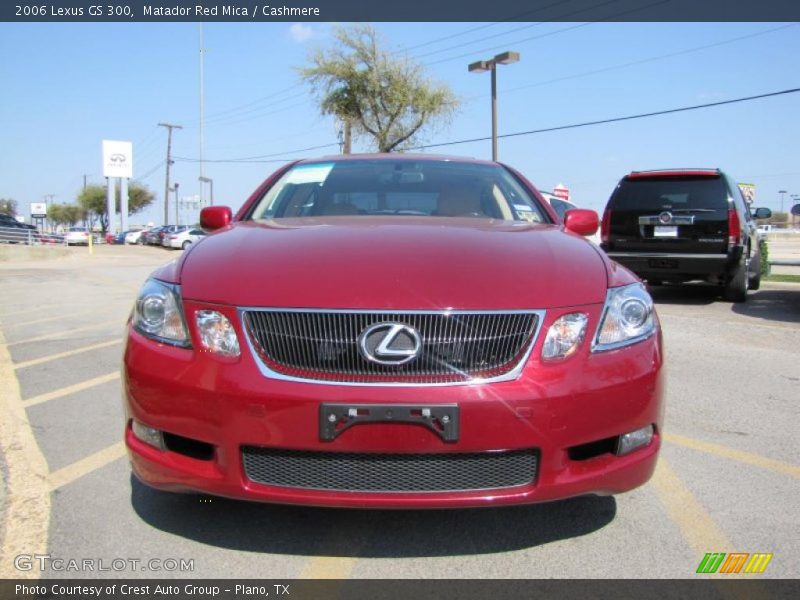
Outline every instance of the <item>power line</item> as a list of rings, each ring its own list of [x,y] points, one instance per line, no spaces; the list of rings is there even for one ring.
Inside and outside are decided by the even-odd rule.
[[[712,107],[744,102],[800,92],[800,87],[780,91],[729,100],[651,112],[580,123],[498,135],[498,138],[508,138],[584,127],[611,123],[689,111]],[[425,148],[439,147],[490,140],[490,136],[484,137],[431,144],[427,144],[409,148],[409,150],[417,150]]]
[[[474,55],[492,52],[496,51],[507,46],[512,46],[564,33],[596,24],[603,21],[610,21],[623,16],[670,2],[672,0],[659,0],[650,4],[631,9],[610,15],[602,19],[598,19],[588,22],[570,26],[565,28],[543,34],[505,43],[501,45],[477,50],[427,63],[426,66],[430,66],[474,56]]]
[[[140,182],[145,180],[159,169],[160,169],[164,162],[163,160],[158,162],[155,166],[150,169],[143,175],[133,178],[134,181],[140,181]]]
[[[733,43],[739,41],[764,35],[788,28],[797,26],[798,22],[785,25],[709,44],[651,57],[576,74],[568,75],[543,81],[536,82],[506,89],[500,90],[501,94],[505,94],[531,88],[602,73],[618,69],[644,64],[655,61],[687,54]],[[483,98],[484,94],[476,97]]]
[[[550,8],[573,1],[571,0],[559,0],[558,2],[532,10],[521,13],[503,20],[478,26],[459,32],[440,37],[417,45],[401,48],[397,53],[407,52],[413,50],[432,45],[439,42],[444,41],[465,35],[480,30],[498,25],[521,20],[522,17],[526,17]]]
[[[800,92],[800,87],[785,90],[740,98],[677,108],[599,120],[591,121],[499,135],[498,138],[515,137],[564,130],[631,120],[695,110],[744,102]],[[336,142],[312,147],[259,156],[212,160],[206,162],[229,163],[258,163],[287,162],[295,159],[287,158],[262,160],[281,155],[298,153],[339,146]],[[491,136],[420,145],[407,150],[418,150],[491,140]],[[196,162],[200,159],[185,157],[174,157],[177,161],[188,162]]]
[[[270,154],[256,156],[225,159],[207,160],[204,162],[227,163],[269,162],[286,162],[282,159],[272,160],[260,160],[287,154],[292,154],[305,152],[332,147],[338,147],[339,143],[331,143],[322,145]],[[198,162],[200,159],[187,157],[177,157],[176,155],[175,160],[186,162]]]
[[[502,32],[470,41],[428,52],[424,54],[418,55],[414,58],[419,59],[439,53],[457,49],[480,42],[485,41],[527,29],[547,24],[549,22],[537,22],[521,26]],[[594,10],[603,6],[621,1],[619,0],[607,0],[598,4],[560,15],[554,18],[559,21],[568,17],[576,15],[590,10]],[[569,28],[561,31],[569,31]]]

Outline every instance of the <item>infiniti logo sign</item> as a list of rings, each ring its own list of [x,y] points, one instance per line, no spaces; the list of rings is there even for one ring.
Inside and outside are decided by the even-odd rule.
[[[419,334],[413,327],[401,323],[386,322],[373,325],[363,331],[359,337],[359,348],[363,356],[368,360],[375,363],[385,365],[400,365],[408,363],[418,356],[422,347],[422,343]]]

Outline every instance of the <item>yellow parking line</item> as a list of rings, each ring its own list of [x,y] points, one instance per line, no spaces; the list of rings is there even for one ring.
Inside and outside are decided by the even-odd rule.
[[[713,454],[790,476],[800,479],[800,466],[764,457],[760,455],[738,450],[722,445],[698,440],[675,434],[664,434],[664,440],[670,443]]]
[[[719,551],[728,551],[733,548],[732,544],[717,526],[713,519],[682,481],[666,460],[662,454],[659,458],[655,473],[651,481],[660,500],[666,509],[669,516],[679,528],[683,536],[697,556],[698,563],[705,553]],[[697,565],[687,566],[687,572],[683,574],[676,574],[676,577],[686,577],[693,573]]]
[[[61,303],[44,305],[30,306],[29,303],[25,309],[17,310],[10,312],[0,314],[0,318],[5,324],[5,321],[8,317],[24,315],[48,310],[56,308],[60,309],[66,306],[84,306],[86,302],[77,302],[73,303]]]
[[[339,557],[319,556],[309,560],[301,572],[298,576],[299,579],[347,579],[357,561],[357,558],[347,557]]]
[[[23,402],[25,409],[54,399],[63,397],[101,385],[105,383],[119,379],[120,375],[119,371],[113,372],[66,387],[60,388],[54,391],[36,396],[28,399]]]
[[[68,357],[82,353],[115,345],[122,343],[123,340],[120,338],[87,346],[64,352],[18,363],[13,366],[17,370]]]
[[[47,483],[48,465],[37,444],[21,400],[19,385],[14,372],[14,367],[3,336],[0,331],[0,448],[6,464],[6,494],[2,528],[4,533],[0,554],[0,579],[21,578],[38,578],[38,571],[15,571],[14,566],[14,557],[23,554],[45,554],[47,549],[50,509],[50,497]]]
[[[126,452],[124,442],[120,441],[87,457],[51,473],[48,478],[48,484],[51,491],[58,489],[104,466],[124,456]]]
[[[93,314],[97,312],[97,308],[93,308],[88,310],[84,310],[69,314],[65,314],[61,313],[57,315],[43,318],[39,318],[29,321],[4,323],[5,329],[12,327],[20,327],[53,321],[63,321],[63,320],[87,314]]]
[[[124,318],[115,319],[81,327],[73,328],[61,332],[39,336],[22,340],[15,341],[8,344],[10,346],[41,341],[57,340],[74,335],[75,333],[88,331],[105,328],[115,324],[119,325],[120,330],[124,324]]]

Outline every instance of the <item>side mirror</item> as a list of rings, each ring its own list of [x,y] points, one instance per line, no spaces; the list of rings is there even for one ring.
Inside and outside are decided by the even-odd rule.
[[[200,215],[200,224],[201,228],[208,232],[212,232],[228,226],[232,220],[232,212],[230,208],[226,206],[210,206],[202,209]]]
[[[753,214],[754,218],[759,219],[767,219],[771,217],[773,212],[768,208],[763,207],[755,209]]]
[[[589,236],[593,235],[597,232],[599,225],[599,219],[598,215],[595,211],[586,209],[571,209],[566,211],[564,218],[564,229],[582,236]]]

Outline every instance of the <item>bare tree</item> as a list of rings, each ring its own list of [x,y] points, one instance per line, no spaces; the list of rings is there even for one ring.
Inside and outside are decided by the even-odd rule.
[[[337,116],[347,126],[351,126],[355,135],[372,138],[378,152],[389,152],[403,149],[411,145],[425,127],[448,121],[458,107],[458,100],[447,85],[433,83],[425,77],[421,66],[406,58],[395,56],[383,48],[377,32],[372,26],[360,24],[348,28],[338,27],[334,30],[336,42],[331,48],[315,50],[310,57],[311,66],[300,69],[301,76],[311,87],[318,100],[322,114]]]

